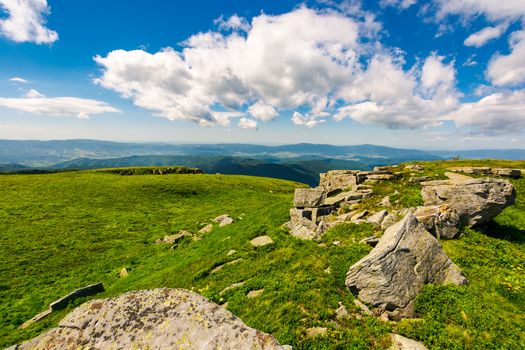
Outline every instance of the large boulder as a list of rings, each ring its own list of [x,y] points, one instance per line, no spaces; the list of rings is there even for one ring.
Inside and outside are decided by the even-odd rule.
[[[330,193],[339,190],[343,190],[350,187],[357,185],[357,179],[356,174],[360,171],[352,170],[333,170],[326,173],[320,173],[320,181],[319,186],[327,192]]]
[[[423,182],[422,195],[425,206],[430,206],[446,204],[455,210],[461,218],[463,224],[471,226],[485,223],[491,220],[501,212],[504,208],[515,203],[516,193],[514,186],[507,180],[486,178],[487,179],[474,179],[463,181],[457,181],[447,180]]]
[[[294,206],[297,208],[302,208],[309,207],[307,208],[319,207],[323,205],[326,198],[326,192],[321,189],[301,188],[297,188],[299,189],[295,189],[294,200]]]
[[[248,327],[238,318],[218,305],[195,293],[181,289],[165,289],[158,289],[125,293],[118,297],[87,302],[69,313],[56,327],[37,337],[12,348],[22,349],[150,349],[284,349],[273,336]]]
[[[468,282],[459,269],[448,257],[435,237],[425,230],[412,213],[408,213],[403,220],[387,229],[374,249],[365,257],[350,267],[346,277],[346,285],[353,294],[363,301],[372,305],[380,314],[384,311],[394,312],[401,317],[411,317],[415,316],[413,305],[415,299],[425,284],[440,284],[451,283],[460,285]]]

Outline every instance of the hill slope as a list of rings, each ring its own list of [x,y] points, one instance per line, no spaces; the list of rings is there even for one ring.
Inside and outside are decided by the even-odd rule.
[[[280,225],[288,219],[294,188],[303,185],[275,179],[225,175],[154,175],[124,176],[88,171],[42,175],[6,175],[0,177],[4,200],[0,202],[0,257],[0,346],[6,346],[35,335],[52,326],[83,299],[22,331],[18,326],[47,307],[50,302],[78,287],[102,281],[107,290],[96,298],[120,294],[125,291],[161,287],[179,287],[192,289],[218,303],[228,302],[226,307],[250,326],[275,335],[282,344],[290,344],[297,348],[329,348],[386,349],[390,345],[388,332],[395,331],[414,339],[422,340],[430,348],[523,348],[525,337],[521,331],[525,325],[524,270],[525,252],[525,179],[512,180],[519,192],[516,205],[505,210],[485,232],[467,230],[461,239],[444,242],[444,246],[451,259],[461,267],[471,282],[467,287],[428,287],[418,300],[422,320],[386,323],[369,316],[360,317],[351,295],[344,286],[345,274],[350,266],[370,251],[370,246],[356,242],[374,233],[374,227],[367,225],[343,224],[332,229],[319,242],[301,241],[290,236]],[[195,233],[215,216],[229,213],[236,222],[226,227],[215,226],[211,233],[199,235],[200,240],[185,238],[179,245],[155,244],[155,240],[183,229]],[[255,249],[248,241],[259,235],[269,235],[275,243]],[[309,338],[305,331],[311,327],[327,327],[327,336]],[[335,312],[341,302],[354,316],[346,320],[337,320]],[[428,168],[439,173],[452,163],[429,163]],[[247,298],[249,290],[265,290],[256,298]],[[224,288],[239,282],[246,282],[241,286],[220,294]],[[119,273],[124,266],[129,273],[129,277],[119,278]],[[508,164],[500,161],[497,166]]]

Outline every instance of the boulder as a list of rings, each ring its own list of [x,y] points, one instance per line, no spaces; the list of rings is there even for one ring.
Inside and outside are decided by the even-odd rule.
[[[408,181],[411,183],[419,183],[427,181],[431,180],[430,179],[430,177],[426,176],[421,176],[417,177],[410,177]]]
[[[385,217],[389,214],[388,213],[386,210],[382,210],[368,217],[367,222],[374,225],[379,226],[380,226]]]
[[[90,301],[78,307],[61,320],[58,326],[35,338],[12,348],[21,349],[56,349],[66,350],[81,349],[215,349],[223,348],[234,349],[284,349],[274,337],[249,327],[228,311],[200,295],[186,290],[165,288],[142,291],[129,292],[113,298]]]
[[[317,231],[317,225],[311,221],[303,218],[298,222],[290,222],[289,228],[290,230],[290,234],[295,237],[300,239],[307,240],[311,240],[319,238],[319,234]]]
[[[386,229],[391,226],[395,224],[398,220],[398,216],[392,213],[388,213],[390,214],[386,215],[381,223],[381,227],[382,229]]]
[[[466,224],[472,226],[485,223],[491,220],[501,212],[504,208],[515,203],[516,193],[514,186],[506,180],[485,178],[487,179],[473,179],[466,181],[453,181],[449,180],[433,181],[423,183],[422,194],[425,206],[430,206],[446,204],[452,208],[459,214],[462,224]]]
[[[416,164],[412,164],[414,165],[409,165],[405,166],[404,170],[405,169],[408,170],[412,170],[419,171],[424,170],[424,167],[422,165]]]
[[[319,186],[324,190],[329,193],[339,190],[342,190],[356,185],[357,181],[356,174],[359,172],[355,170],[333,170],[326,173],[321,173]]]
[[[304,218],[310,220],[312,219],[312,211],[309,209],[301,209],[293,208],[291,209],[290,210],[290,216],[291,222],[298,222]]]
[[[407,338],[397,334],[391,334],[392,344],[389,350],[428,350],[423,343]]]
[[[297,208],[301,208],[310,207],[308,208],[318,207],[323,205],[326,198],[326,191],[318,189],[302,188],[297,188],[299,189],[295,189],[294,200],[294,206]]]
[[[209,224],[207,225],[200,230],[199,229],[198,233],[203,234],[210,233],[213,229],[213,225],[211,224]]]
[[[415,317],[413,303],[423,286],[430,283],[437,284],[452,283],[460,285],[468,282],[459,269],[448,257],[437,240],[420,224],[414,215],[409,212],[403,220],[387,229],[376,246],[369,254],[350,267],[346,277],[346,285],[353,294],[363,301],[379,309],[379,315],[383,311],[396,312],[402,317]]]
[[[262,235],[264,236],[259,236],[255,238],[250,241],[251,245],[255,246],[256,247],[263,246],[274,243],[271,237],[266,235]]]
[[[495,175],[507,177],[517,178],[521,177],[521,171],[520,169],[500,168],[496,168],[492,169],[493,174]]]
[[[223,214],[213,219],[213,221],[219,223],[219,226],[222,227],[233,223],[235,221],[227,214]]]
[[[396,175],[392,174],[370,174],[368,175],[367,176],[367,180],[375,180],[379,181],[392,180],[396,179]]]
[[[449,205],[440,205],[436,206],[427,206],[417,207],[414,213],[419,222],[423,224],[426,229],[437,238],[450,239],[455,238],[459,233],[461,226],[461,216]]]
[[[192,235],[191,233],[185,230],[180,230],[179,233],[171,235],[168,235],[166,236],[161,240],[156,241],[156,242],[172,244],[177,243],[183,239],[185,237],[191,237]]]

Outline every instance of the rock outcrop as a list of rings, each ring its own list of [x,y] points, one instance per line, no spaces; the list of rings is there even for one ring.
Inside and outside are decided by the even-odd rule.
[[[450,171],[459,172],[470,174],[486,176],[491,176],[489,175],[498,176],[516,178],[522,177],[522,169],[502,168],[478,167],[454,167],[449,169]]]
[[[424,344],[420,342],[404,337],[398,334],[391,334],[392,344],[392,346],[388,349],[391,350],[428,350],[428,348],[424,346]]]
[[[414,317],[413,302],[425,284],[431,283],[436,284],[452,283],[460,285],[467,282],[457,266],[451,261],[443,250],[437,239],[427,232],[412,213],[408,213],[403,220],[387,229],[374,249],[365,257],[350,267],[346,277],[346,285],[353,294],[363,301],[377,308],[378,312],[394,312],[400,317]]]
[[[447,204],[442,205],[428,206],[417,207],[414,212],[414,214],[420,223],[422,223],[427,230],[438,239],[451,239],[457,237],[461,227],[461,218],[454,208]]]
[[[474,179],[463,181],[455,181],[447,180],[423,182],[422,195],[425,206],[448,205],[457,212],[461,219],[461,223],[469,226],[473,226],[485,223],[491,220],[501,212],[504,208],[515,203],[516,193],[514,186],[510,182],[500,179],[484,178],[486,179]]]
[[[273,336],[248,327],[238,318],[218,305],[195,293],[186,290],[166,288],[125,293],[117,297],[88,302],[75,309],[62,320],[57,327],[31,340],[15,346],[10,349],[98,349],[255,349],[284,349]]]

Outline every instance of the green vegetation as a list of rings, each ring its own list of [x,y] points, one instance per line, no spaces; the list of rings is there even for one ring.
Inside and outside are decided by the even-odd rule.
[[[42,175],[8,175],[0,177],[3,199],[0,203],[1,256],[0,267],[0,346],[4,347],[34,336],[53,326],[73,308],[88,299],[77,300],[65,310],[54,314],[24,330],[17,329],[21,324],[46,308],[49,303],[79,287],[102,281],[107,290],[95,298],[112,296],[131,290],[165,287],[179,287],[193,290],[220,304],[228,302],[227,308],[250,326],[275,335],[281,343],[293,345],[296,349],[386,349],[390,345],[388,333],[392,331],[423,341],[431,349],[517,349],[525,347],[525,223],[525,179],[512,180],[518,191],[518,200],[515,206],[508,208],[483,231],[468,229],[460,240],[442,242],[446,251],[462,269],[471,283],[466,287],[428,286],[416,301],[422,319],[390,323],[366,316],[337,320],[335,312],[341,301],[353,315],[359,315],[352,297],[343,284],[348,267],[372,249],[358,240],[375,233],[370,225],[343,224],[330,230],[320,242],[300,241],[290,236],[280,225],[287,220],[294,188],[304,185],[274,179],[238,176],[186,174],[122,176],[96,171]],[[374,184],[376,194],[362,204],[370,209],[386,194],[397,207],[419,204],[418,185],[404,180],[398,182]],[[157,239],[184,229],[194,233],[216,216],[227,213],[236,221],[226,227],[217,227],[197,241],[188,236],[176,246],[153,243]],[[449,166],[479,165],[525,167],[525,163],[463,162],[424,163],[425,171],[414,176],[435,174],[438,179]],[[271,236],[275,244],[257,248],[251,246],[248,241],[262,234]],[[305,331],[310,327],[327,327],[327,336],[308,338]],[[246,282],[243,286],[218,295],[224,288],[240,281]],[[265,292],[256,298],[246,298],[247,292],[263,288]],[[240,258],[244,259],[212,273],[215,267]],[[119,279],[119,271],[124,267],[130,272],[128,277]]]
[[[149,167],[137,167],[115,168],[111,168],[101,169],[97,172],[123,175],[156,175],[179,174],[201,174],[203,171],[197,168],[192,168],[181,166]]]

